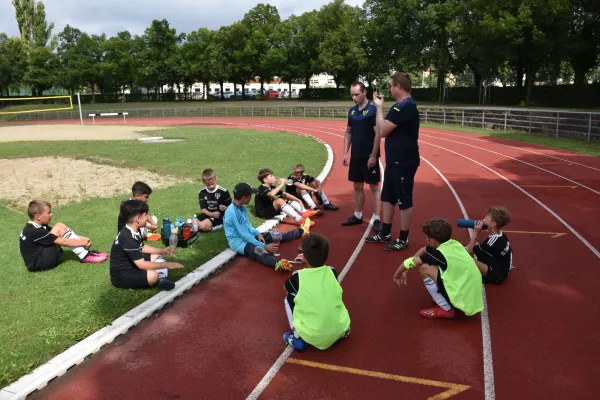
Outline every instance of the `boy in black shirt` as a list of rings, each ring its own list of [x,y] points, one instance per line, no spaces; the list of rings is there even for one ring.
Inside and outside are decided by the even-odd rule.
[[[512,267],[512,249],[506,234],[500,230],[510,222],[510,214],[506,208],[498,206],[487,208],[485,217],[477,223],[473,231],[471,241],[466,247],[470,254],[476,257],[475,261],[482,275],[484,283],[489,283],[500,284],[506,280]],[[476,245],[476,240],[478,235],[482,229],[484,224],[487,225],[490,235],[483,243]]]
[[[322,183],[317,179],[305,173],[305,167],[301,164],[296,164],[286,181],[286,192],[294,196],[299,196],[310,209],[317,211],[319,210],[312,197],[313,193],[316,197],[319,205],[323,205],[324,210],[338,210],[338,207],[329,202],[328,198],[324,193]]]
[[[132,189],[132,197],[128,200],[141,200],[147,202],[152,192],[150,186],[143,182],[138,181],[133,184]],[[147,224],[143,226],[141,230],[143,239],[145,238],[149,229],[150,231],[154,232],[158,229],[157,222],[157,218],[154,216],[149,216]],[[126,224],[126,220],[119,214],[118,221],[118,234]]]
[[[105,261],[109,255],[92,250],[88,250],[91,245],[91,241],[88,237],[79,236],[64,224],[58,223],[51,228],[50,224],[53,216],[50,203],[40,200],[34,200],[29,203],[28,209],[29,221],[20,233],[20,252],[28,271],[39,271],[48,270],[56,267],[63,253],[61,246],[68,246],[80,259],[81,263],[100,263]]]
[[[223,228],[223,219],[224,213],[228,206],[232,203],[232,199],[230,193],[224,188],[217,184],[218,178],[212,169],[205,169],[202,174],[202,179],[206,187],[199,191],[198,197],[201,213],[198,217],[198,224],[199,230],[206,232],[214,231]]]
[[[296,197],[281,190],[286,183],[286,179],[280,178],[278,187],[273,184],[278,180],[273,174],[272,170],[266,168],[259,171],[258,179],[262,184],[259,188],[255,200],[255,210],[258,217],[266,219],[270,219],[278,215],[281,211],[293,218],[301,225],[304,223],[306,218],[312,217],[318,213],[317,211],[309,211],[302,207],[302,202]]]
[[[120,212],[126,222],[125,227],[121,230],[112,246],[110,256],[110,275],[112,284],[119,288],[130,289],[147,288],[155,285],[162,290],[171,290],[176,285],[167,278],[169,269],[184,268],[180,263],[166,262],[163,256],[169,254],[169,248],[160,249],[145,245],[139,230],[147,223],[148,204],[142,200],[127,200],[120,206]]]

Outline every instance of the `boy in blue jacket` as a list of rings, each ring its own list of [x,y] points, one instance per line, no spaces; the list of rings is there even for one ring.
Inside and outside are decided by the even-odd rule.
[[[226,237],[229,245],[233,250],[277,271],[291,271],[294,267],[289,261],[284,259],[278,260],[272,255],[278,251],[278,244],[274,242],[288,242],[309,234],[310,219],[306,218],[300,228],[294,230],[283,234],[276,230],[269,231],[263,235],[250,224],[246,206],[251,200],[252,194],[256,192],[248,183],[238,183],[233,190],[234,200],[224,213],[224,228]]]

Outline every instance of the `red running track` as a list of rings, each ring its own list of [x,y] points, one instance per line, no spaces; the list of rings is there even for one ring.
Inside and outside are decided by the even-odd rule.
[[[416,273],[409,276],[409,286],[400,290],[391,280],[392,273],[407,253],[384,253],[380,245],[364,244],[342,283],[345,301],[352,318],[352,334],[347,340],[323,353],[312,349],[300,354],[294,353],[281,368],[259,398],[314,398],[491,399],[496,398],[595,399],[598,388],[596,361],[599,356],[597,287],[600,282],[599,235],[593,228],[599,221],[598,189],[597,159],[545,148],[514,143],[476,141],[478,135],[422,129],[420,154],[452,184],[470,217],[477,219],[490,204],[506,204],[514,218],[507,230],[534,232],[566,233],[557,237],[536,233],[508,233],[515,253],[515,267],[508,281],[500,287],[486,287],[489,314],[443,322],[422,319],[417,312],[431,302]],[[220,273],[191,290],[155,318],[145,322],[32,397],[55,399],[176,398],[228,399],[247,398],[284,350],[281,335],[288,327],[283,307],[283,282],[286,276],[239,258]],[[367,226],[343,228],[338,224],[352,213],[352,190],[338,156],[325,186],[327,194],[342,209],[319,218],[314,229],[331,239],[330,264],[342,271],[358,244]],[[423,161],[416,177],[414,217],[410,237],[412,254],[424,242],[418,226],[433,215],[452,220],[463,217],[455,195],[431,165]],[[165,125],[231,122],[243,128],[285,130],[314,136],[329,143],[337,154],[342,150],[344,122],[277,119],[204,119],[165,119],[129,121],[134,124]],[[548,164],[542,167],[589,187],[563,188],[565,180],[535,167],[484,150],[489,150],[532,163],[556,162],[555,156],[570,161],[567,167]],[[282,247],[283,256],[295,255],[296,242]],[[455,238],[466,242],[467,230],[455,229]],[[490,345],[492,358],[484,359],[483,343]],[[495,170],[532,196],[495,174]],[[342,372],[322,368],[349,367]],[[398,231],[398,215],[393,230]],[[458,394],[446,391],[454,388]]]

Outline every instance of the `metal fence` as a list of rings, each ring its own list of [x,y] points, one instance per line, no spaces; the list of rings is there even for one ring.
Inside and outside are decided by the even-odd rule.
[[[539,110],[467,107],[453,107],[419,106],[422,122],[471,127],[492,130],[525,132],[532,135],[541,135],[559,138],[573,138],[596,142],[600,142],[600,113],[556,110]],[[343,119],[347,117],[349,107],[333,105],[300,105],[296,106],[276,105],[266,105],[262,106],[237,106],[157,108],[143,108],[133,109],[121,108],[97,110],[85,110],[84,119],[91,113],[128,112],[130,118],[195,117],[253,117],[324,118]],[[79,118],[79,111],[58,111],[56,112],[36,112],[15,115],[13,121],[70,120]]]

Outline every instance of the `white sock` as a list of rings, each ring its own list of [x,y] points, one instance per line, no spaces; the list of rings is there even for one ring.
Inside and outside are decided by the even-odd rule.
[[[292,208],[298,212],[299,213],[305,212],[306,210],[299,202],[295,201],[291,201],[287,204],[290,204]]]
[[[429,277],[425,277],[424,282],[425,286],[428,291],[433,299],[437,304],[439,306],[446,311],[450,311],[452,308],[450,304],[446,300],[438,291],[438,287],[436,283]]]
[[[313,200],[311,194],[310,194],[306,191],[302,193],[302,198],[311,209],[317,208],[316,207],[316,205]]]
[[[212,227],[212,231],[216,231],[222,229],[223,229],[223,225],[221,224],[219,225],[217,225]]]
[[[283,212],[289,216],[293,217],[296,221],[300,221],[303,219],[302,218],[294,209],[290,204],[286,203],[281,208]]]
[[[361,212],[355,211],[354,214],[355,217],[359,219],[361,219],[363,215],[363,213]]]
[[[325,205],[329,204],[329,201],[327,197],[323,191],[321,194],[321,198],[322,200]]]
[[[375,215],[374,213],[373,217],[375,220],[380,221],[380,216],[379,215]]]
[[[286,313],[290,327],[292,330],[296,338],[299,338],[299,336],[293,325],[293,313],[286,296],[284,300]]]
[[[160,279],[161,278],[167,278],[168,276],[168,269],[164,268],[163,269],[159,269],[155,270],[158,274]],[[160,256],[154,261],[157,262],[166,262],[166,259],[163,257],[165,256]]]
[[[88,250],[81,246],[79,247],[70,247],[68,248],[82,260],[88,255],[89,251]],[[77,235],[69,228],[65,234],[64,234],[63,238],[68,239],[80,239],[78,235]]]

